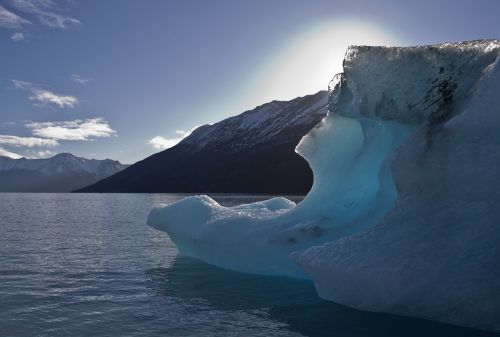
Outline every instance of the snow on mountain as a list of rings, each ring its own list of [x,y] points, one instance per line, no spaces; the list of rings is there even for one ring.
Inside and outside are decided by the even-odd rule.
[[[62,153],[46,159],[25,159],[27,158],[14,159],[6,157],[0,157],[0,172],[3,171],[18,169],[23,170],[31,170],[41,172],[48,175],[55,174],[63,174],[75,172],[83,172],[102,177],[118,172],[128,166],[109,159],[104,160],[90,159],[75,156],[69,153]]]
[[[198,150],[212,148],[225,152],[238,151],[266,142],[275,137],[286,128],[293,128],[300,125],[309,124],[308,121],[315,121],[325,116],[326,95],[323,93],[312,96],[312,102],[306,106],[304,102],[303,96],[290,101],[273,101],[236,116],[228,118],[222,121],[212,125],[205,125],[198,128],[188,137],[182,141],[183,144],[194,146]]]
[[[88,159],[75,156],[69,153],[62,153],[46,159],[25,159],[27,158],[14,159],[7,157],[0,157],[0,191],[58,191],[69,191],[74,188],[79,188],[98,181],[122,170],[128,166],[109,159],[104,160]],[[27,183],[27,181],[32,181],[32,183]]]
[[[295,147],[301,137],[317,124],[327,113],[328,94],[325,90],[315,94],[297,98],[290,101],[273,101],[212,125],[205,125],[198,128],[177,145],[136,163],[127,169],[82,190],[86,192],[195,192],[276,193],[305,194],[312,184],[312,173],[305,160],[294,152]]]
[[[311,278],[321,297],[358,309],[418,317],[471,327],[500,331],[500,210],[500,174],[500,94],[500,42],[495,39],[429,46],[407,47],[352,47],[347,51],[343,72],[332,80],[328,116],[302,139],[296,150],[309,162],[314,174],[314,183],[308,196],[298,206],[283,198],[274,198],[269,201],[229,208],[222,207],[207,196],[190,197],[151,211],[148,222],[151,226],[167,232],[182,253],[221,267],[245,272]]]

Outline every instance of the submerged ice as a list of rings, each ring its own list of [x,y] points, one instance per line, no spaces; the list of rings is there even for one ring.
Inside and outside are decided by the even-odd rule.
[[[415,316],[486,329],[500,330],[500,192],[500,92],[500,42],[491,40],[408,48],[350,47],[346,55],[343,73],[336,76],[331,84],[328,116],[302,139],[296,150],[309,162],[314,174],[313,188],[298,206],[284,198],[229,208],[223,207],[207,196],[190,197],[151,212],[148,222],[154,227],[167,232],[182,253],[221,267],[244,272],[312,278],[321,297],[356,308]]]

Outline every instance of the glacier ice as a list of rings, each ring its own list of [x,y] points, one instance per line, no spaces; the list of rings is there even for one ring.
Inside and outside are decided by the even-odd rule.
[[[296,150],[309,162],[314,174],[313,187],[304,200],[297,205],[283,198],[229,208],[223,207],[207,196],[190,197],[162,208],[152,210],[148,222],[154,227],[167,232],[182,253],[221,267],[245,272],[311,278],[321,297],[359,309],[420,317],[467,326],[500,331],[500,173],[500,42],[493,39],[460,43],[413,47],[349,47],[344,62],[344,72],[336,76],[330,85],[329,115],[302,139]]]
[[[473,78],[459,79],[460,83],[468,82],[469,88],[465,88],[448,112],[448,119],[441,123],[427,123],[413,132],[400,148],[396,150],[391,161],[392,175],[397,186],[398,196],[394,206],[372,228],[353,236],[295,253],[292,257],[313,280],[319,293],[322,297],[360,309],[387,312],[439,320],[451,323],[495,330],[500,330],[500,195],[500,95],[499,43],[477,43],[481,57],[490,56],[477,73],[456,70]],[[474,58],[468,64],[478,64],[478,60]],[[455,66],[452,58],[448,64]],[[493,44],[493,49],[486,51]]]
[[[152,210],[149,219],[149,224],[158,229],[166,231],[182,253],[221,267],[251,273],[306,277],[289,256],[291,252],[327,242],[355,232],[372,224],[390,208],[396,195],[386,158],[408,133],[408,127],[391,122],[375,122],[364,120],[360,122],[336,115],[310,133],[297,147],[311,164],[314,174],[313,188],[307,197],[298,206],[284,198],[274,198],[267,201],[228,208],[221,206],[207,196],[197,196],[189,197],[162,208]],[[327,141],[334,134],[334,141],[326,147],[314,145]],[[331,158],[327,161],[321,159],[326,155]],[[332,196],[331,189],[337,190]]]

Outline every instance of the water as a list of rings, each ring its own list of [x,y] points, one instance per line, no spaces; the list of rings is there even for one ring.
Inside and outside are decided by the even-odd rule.
[[[179,256],[174,245],[165,233],[154,230],[146,225],[147,212],[153,207],[180,199],[183,195],[161,194],[0,194],[0,336],[315,336],[495,336],[493,334],[415,319],[356,311],[319,299],[311,283],[287,278],[254,276],[219,269],[190,258]],[[232,205],[266,199],[262,196],[214,195],[222,205]]]

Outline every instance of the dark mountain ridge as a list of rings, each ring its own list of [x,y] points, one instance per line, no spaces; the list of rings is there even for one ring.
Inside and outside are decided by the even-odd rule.
[[[175,146],[153,155],[132,165],[126,169],[95,184],[79,190],[78,192],[146,192],[197,193],[279,193],[304,194],[310,189],[312,182],[312,173],[306,161],[293,151],[301,138],[327,114],[326,106],[328,98],[327,91],[321,91],[315,94],[297,98],[290,101],[273,101],[212,125],[205,125],[198,128],[189,136]]]
[[[110,176],[122,170],[128,166],[113,160],[100,160],[77,157],[69,153],[62,153],[46,159],[28,159],[26,158],[14,159],[6,157],[0,157],[0,192],[68,192],[94,183],[102,179]]]

